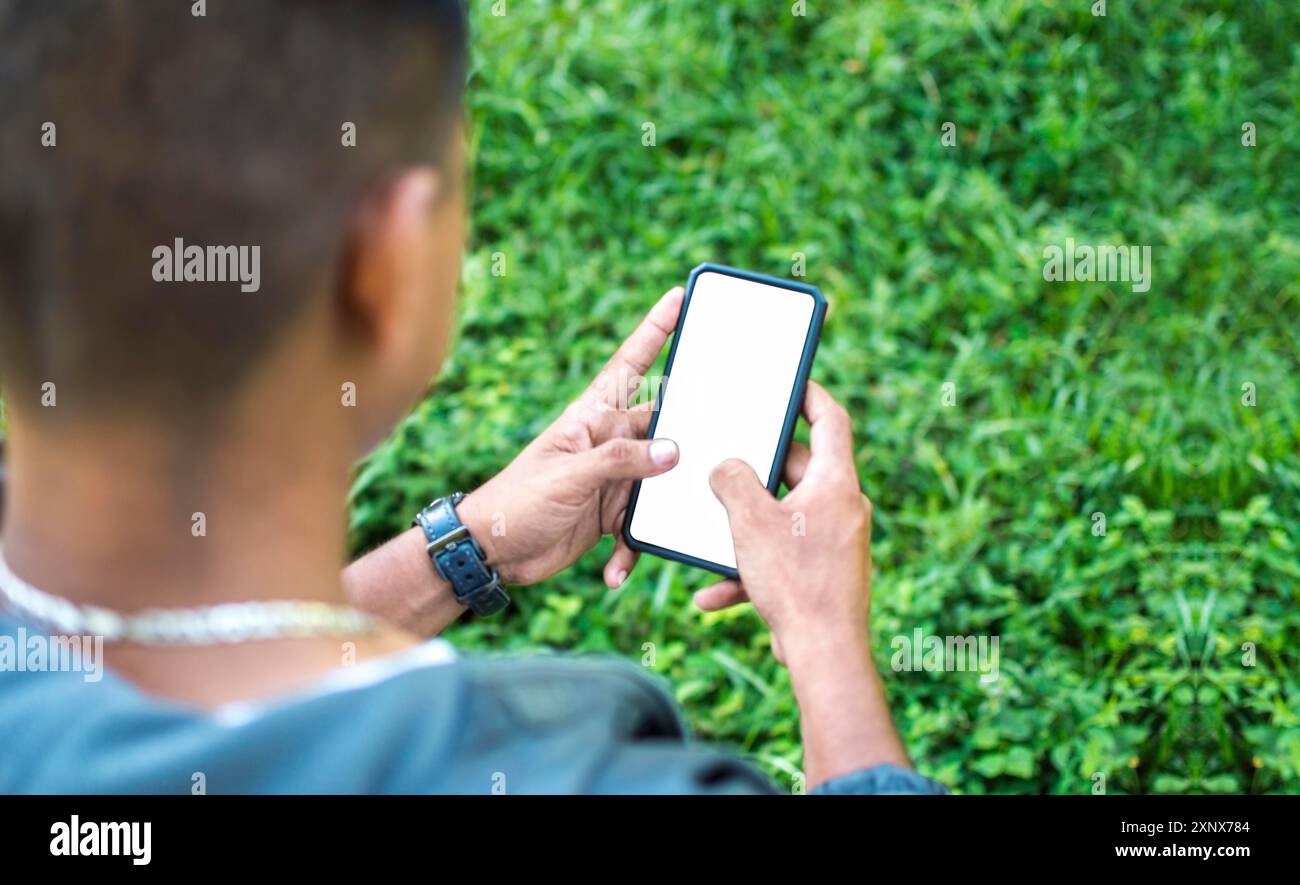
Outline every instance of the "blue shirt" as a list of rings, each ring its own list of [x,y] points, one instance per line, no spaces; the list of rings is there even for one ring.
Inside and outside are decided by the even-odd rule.
[[[0,793],[773,793],[773,784],[735,756],[688,743],[678,709],[660,684],[627,663],[548,657],[457,657],[446,642],[437,639],[399,654],[343,668],[293,694],[270,701],[232,704],[208,711],[149,696],[95,662],[92,647],[80,659],[43,634],[0,617]],[[879,766],[833,779],[815,793],[939,793],[943,788],[908,769]]]

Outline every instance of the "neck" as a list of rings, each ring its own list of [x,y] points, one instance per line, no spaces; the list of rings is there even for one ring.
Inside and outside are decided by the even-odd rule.
[[[238,421],[214,443],[197,450],[155,431],[127,426],[45,431],[15,418],[8,441],[3,544],[5,558],[14,574],[41,590],[70,600],[129,612],[150,607],[184,607],[269,599],[344,601],[339,575],[346,553],[345,501],[348,465],[345,446],[329,445],[328,435],[305,432],[312,422],[287,420],[278,426],[240,427]]]

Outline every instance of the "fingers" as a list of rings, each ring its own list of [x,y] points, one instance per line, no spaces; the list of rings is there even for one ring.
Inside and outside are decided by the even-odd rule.
[[[644,439],[648,434],[650,425],[655,414],[654,403],[643,403],[633,408],[624,410],[610,409],[595,413],[585,413],[573,419],[589,428],[589,437],[593,445],[598,445],[603,442],[616,437],[630,437],[636,439]]]
[[[810,449],[805,445],[797,441],[793,441],[788,452],[783,474],[783,478],[787,488],[793,489],[802,479],[806,471],[811,455]]]
[[[623,343],[602,371],[602,375],[608,374],[616,379],[621,369],[629,377],[644,375],[654,363],[662,350],[670,334],[674,331],[681,309],[684,292],[683,287],[675,287],[664,294],[635,330]]]
[[[578,455],[578,463],[575,473],[593,487],[612,480],[626,480],[646,478],[666,472],[676,465],[679,455],[677,444],[670,439],[636,440],[624,437],[616,437]]]
[[[803,408],[804,414],[810,425],[811,456],[805,471],[826,469],[855,472],[851,426],[847,411],[819,384],[810,380],[807,385]]]
[[[626,417],[629,429],[638,437],[643,438],[648,434],[650,425],[655,415],[654,403],[647,403],[623,413]]]
[[[734,533],[737,527],[777,506],[776,501],[763,484],[748,463],[740,459],[732,458],[716,466],[711,472],[709,478],[711,489],[725,508]]]
[[[704,611],[718,611],[748,601],[748,596],[742,585],[737,581],[727,580],[706,587],[694,593],[694,601],[697,607]]]
[[[615,548],[604,568],[603,574],[606,585],[612,589],[617,589],[623,585],[638,559],[638,553],[627,546],[623,538],[619,536],[616,542]]]

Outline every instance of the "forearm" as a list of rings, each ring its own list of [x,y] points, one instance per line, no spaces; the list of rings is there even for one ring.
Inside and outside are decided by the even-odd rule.
[[[435,636],[467,610],[457,601],[451,586],[434,567],[427,551],[427,540],[421,528],[413,527],[357,560],[343,570],[342,579],[345,592],[353,605],[410,632],[427,637]],[[456,508],[457,515],[483,550],[487,565],[498,570],[502,582],[514,583],[516,561],[502,553],[493,543],[491,515],[478,506],[478,491],[465,497]]]
[[[425,551],[426,540],[421,529],[411,528],[380,547],[361,557],[343,570],[342,579],[345,592],[353,605],[413,633],[428,637],[436,635],[466,610],[455,598],[450,585],[438,575]]]
[[[839,775],[885,763],[910,767],[910,763],[892,722],[883,684],[872,660],[869,647],[864,639],[813,637],[785,650],[800,714],[804,741],[805,767],[809,790]]]

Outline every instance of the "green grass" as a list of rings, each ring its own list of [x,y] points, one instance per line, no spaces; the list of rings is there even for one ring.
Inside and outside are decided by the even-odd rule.
[[[411,511],[435,494],[476,485],[500,468],[581,388],[656,297],[706,259],[789,277],[795,251],[833,304],[813,374],[851,408],[863,485],[876,503],[873,637],[901,732],[920,769],[962,792],[1090,792],[1100,771],[1109,792],[1300,791],[1300,455],[1300,161],[1300,18],[1288,0],[1143,4],[1111,0],[1106,18],[1091,17],[1087,0],[936,3],[808,1],[806,17],[792,17],[789,3],[510,2],[503,18],[475,3],[470,97],[474,162],[473,234],[465,271],[460,341],[438,387],[360,471],[353,500],[353,540],[359,550],[404,527]],[[802,759],[790,679],[771,657],[766,630],[751,610],[702,616],[688,602],[708,575],[646,557],[622,592],[605,591],[599,576],[609,540],[567,573],[522,592],[506,617],[457,625],[448,634],[461,648],[600,651],[640,662],[648,642],[699,737],[736,747],[788,786]],[[1071,236],[1081,243],[1150,244],[1155,268],[1149,293],[1125,284],[1044,282],[1042,250]],[[983,686],[974,673],[892,672],[890,639],[920,627],[927,633],[1000,636],[1001,679]],[[944,121],[957,124],[957,147],[939,143]],[[1242,122],[1256,124],[1258,146],[1241,146]],[[491,275],[492,253],[505,254],[507,275]],[[655,123],[657,145],[642,146],[643,123]],[[1106,536],[1092,534],[1094,511],[1107,515]],[[956,384],[956,406],[942,405],[943,383]],[[1242,405],[1245,382],[1256,385],[1257,405]],[[1243,643],[1254,643],[1254,666],[1243,665]]]

